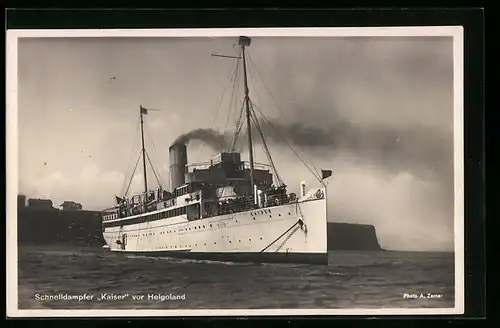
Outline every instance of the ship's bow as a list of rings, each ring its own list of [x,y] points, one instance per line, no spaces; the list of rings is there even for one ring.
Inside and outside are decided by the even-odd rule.
[[[319,262],[327,264],[328,262],[327,245],[327,201],[326,188],[322,187],[311,191],[304,197],[300,199],[297,205],[299,214],[299,218],[303,223],[302,229],[305,233],[305,237],[302,252],[309,254],[313,257],[317,258]]]

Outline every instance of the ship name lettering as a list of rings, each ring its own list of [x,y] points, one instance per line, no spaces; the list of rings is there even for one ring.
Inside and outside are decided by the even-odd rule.
[[[105,293],[101,293],[100,298],[97,300],[101,301],[118,300],[123,300],[127,299],[129,295],[127,294],[123,294]]]

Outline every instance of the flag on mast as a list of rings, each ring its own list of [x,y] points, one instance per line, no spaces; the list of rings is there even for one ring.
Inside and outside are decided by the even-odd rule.
[[[322,180],[323,180],[331,176],[332,174],[332,170],[321,170],[322,176]]]
[[[161,111],[160,109],[146,108],[141,105],[140,108],[140,113],[143,115],[148,115],[148,112],[151,111]]]

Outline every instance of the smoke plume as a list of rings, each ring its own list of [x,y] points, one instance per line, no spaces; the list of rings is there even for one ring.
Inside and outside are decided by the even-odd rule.
[[[198,140],[203,142],[214,149],[219,150],[226,144],[226,136],[213,129],[207,129],[199,128],[201,129],[196,129],[189,132],[181,135],[177,137],[173,144],[187,144],[192,141]]]
[[[286,124],[272,124],[272,128],[265,127],[266,133],[273,141],[279,143],[288,142],[294,145],[308,149],[316,156],[330,156],[332,152],[346,152],[353,155],[362,161],[380,165],[391,171],[409,171],[417,175],[428,178],[430,173],[437,173],[440,178],[445,176],[452,177],[453,153],[453,143],[452,133],[427,126],[412,126],[407,128],[367,126],[359,127],[346,122],[338,122],[323,128],[308,126],[300,123]]]
[[[412,126],[405,129],[401,128],[383,126],[357,126],[345,121],[338,121],[322,127],[314,126],[309,126],[303,123],[284,123],[274,120],[262,125],[260,130],[268,142],[283,146],[288,145],[303,148],[316,157],[330,157],[336,152],[342,151],[353,155],[361,161],[380,165],[389,170],[397,172],[407,171],[427,179],[432,178],[445,179],[448,183],[453,177],[452,133],[429,126]],[[187,144],[191,141],[198,140],[218,151],[228,145],[232,136],[222,134],[214,129],[196,129],[180,136],[176,139],[175,143]],[[260,131],[255,127],[253,133],[255,143],[259,143]],[[238,140],[246,140],[245,133],[241,133]]]

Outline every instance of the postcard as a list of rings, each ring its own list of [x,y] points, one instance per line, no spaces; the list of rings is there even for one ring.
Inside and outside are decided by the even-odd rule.
[[[427,27],[67,30],[7,30],[7,316],[196,316],[462,314],[464,310],[463,28],[459,26]]]

